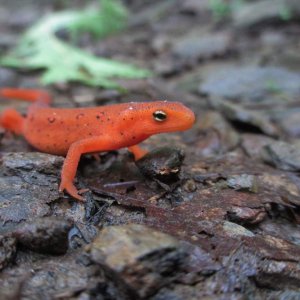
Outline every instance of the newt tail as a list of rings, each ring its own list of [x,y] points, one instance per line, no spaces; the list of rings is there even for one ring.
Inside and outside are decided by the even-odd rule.
[[[27,89],[4,88],[0,90],[0,96],[6,98],[11,99],[15,99],[29,102],[37,104],[35,105],[49,106],[51,102],[51,97],[47,92],[39,90]],[[12,132],[19,135],[23,134],[23,129],[25,118],[18,112],[14,109],[8,108],[0,115],[0,126],[7,129]]]
[[[22,89],[6,88],[2,88],[4,89],[0,89],[0,96],[5,98],[14,99],[30,102],[42,103],[48,105],[50,105],[51,101],[51,97],[50,96],[47,92],[39,90],[29,89]]]

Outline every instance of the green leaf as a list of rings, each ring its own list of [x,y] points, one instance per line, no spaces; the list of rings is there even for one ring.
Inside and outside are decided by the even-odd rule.
[[[103,37],[114,32],[121,30],[124,26],[127,15],[126,11],[120,3],[114,0],[101,0],[102,8],[100,11],[88,10],[82,12],[72,11],[60,12],[46,17],[27,30],[15,48],[7,55],[0,59],[0,64],[4,66],[22,69],[45,69],[42,78],[42,83],[47,84],[71,81],[79,81],[86,84],[94,86],[101,86],[107,88],[120,87],[113,79],[118,78],[142,78],[151,76],[151,72],[147,70],[137,68],[127,64],[108,59],[96,57],[78,48],[72,46],[58,39],[54,34],[60,29],[68,29],[74,36],[83,31],[88,31],[99,37]]]

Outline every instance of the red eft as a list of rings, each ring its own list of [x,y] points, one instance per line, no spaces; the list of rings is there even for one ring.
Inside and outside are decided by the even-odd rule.
[[[158,101],[141,103],[135,102],[87,108],[49,108],[51,98],[48,93],[40,90],[4,88],[0,90],[1,97],[19,99],[33,103],[28,107],[27,116],[24,117],[14,109],[6,109],[0,116],[0,126],[17,134],[23,135],[28,142],[38,150],[51,154],[66,156],[62,169],[59,192],[66,190],[70,195],[79,200],[84,200],[73,183],[81,154],[96,153],[103,151],[115,150],[126,147],[133,153],[136,161],[147,153],[137,145],[154,134],[187,130],[194,124],[195,116],[193,112],[181,103],[177,102]]]

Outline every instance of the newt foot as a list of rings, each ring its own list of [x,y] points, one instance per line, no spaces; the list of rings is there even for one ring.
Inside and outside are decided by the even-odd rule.
[[[72,182],[66,182],[62,181],[59,188],[59,192],[64,192],[62,191],[66,190],[68,194],[72,196],[74,198],[82,202],[84,202],[85,201],[83,197],[80,195],[78,194],[86,192],[89,189],[85,189],[77,190],[76,188]]]

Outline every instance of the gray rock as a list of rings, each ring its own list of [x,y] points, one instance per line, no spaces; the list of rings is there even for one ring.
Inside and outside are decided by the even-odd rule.
[[[246,154],[252,158],[257,159],[261,159],[261,156],[262,148],[266,145],[274,141],[274,139],[264,135],[262,135],[247,133],[242,135],[242,140],[241,145]]]
[[[14,259],[16,252],[16,239],[12,237],[0,236],[0,271],[4,268]]]
[[[174,43],[172,52],[174,56],[182,60],[195,61],[201,59],[207,59],[212,57],[224,55],[229,49],[231,44],[231,37],[228,32],[207,34],[206,32],[205,34],[201,33],[194,33],[189,36],[179,40],[175,43]]]
[[[250,2],[246,4],[242,5],[234,11],[232,16],[234,25],[239,28],[247,28],[265,23],[280,21],[285,21],[292,20],[300,18],[300,8],[298,0],[265,0],[261,1]]]
[[[218,112],[214,111],[209,111],[205,113],[204,117],[200,119],[199,126],[199,133],[201,137],[196,144],[197,151],[201,149],[201,155],[208,156],[213,156],[217,154],[224,153],[237,147],[240,141],[240,136],[227,120]]]
[[[183,13],[191,13],[196,14],[207,13],[209,10],[210,12],[210,5],[209,0],[186,0],[180,2],[180,11]]]
[[[49,214],[50,210],[49,203],[59,198],[58,186],[60,169],[63,161],[62,157],[55,156],[36,152],[31,153],[5,153],[1,156],[0,173],[0,207],[0,220],[6,225],[0,226],[0,232],[5,232],[5,227],[15,226],[22,220],[26,220],[35,217],[40,217]]]
[[[280,113],[280,114],[281,115],[276,118],[279,125],[284,131],[287,134],[292,137],[300,137],[300,121],[299,123],[300,117],[300,109],[297,109],[293,108]]]
[[[300,73],[292,72],[282,68],[252,66],[241,67],[220,71],[209,78],[201,85],[199,90],[201,94],[206,94],[210,96],[217,96],[244,102],[252,102],[259,103],[271,99],[277,94],[284,94],[287,98],[299,95],[300,91]]]
[[[55,254],[63,254],[67,251],[68,247],[68,233],[72,226],[72,223],[66,220],[60,218],[54,217],[43,217],[27,223],[23,224],[17,229],[13,233],[13,235],[22,246],[27,249],[42,253]]]
[[[300,143],[289,143],[281,141],[276,141],[264,146],[262,154],[263,159],[267,162],[282,170],[293,171],[300,171]]]
[[[227,216],[228,220],[235,223],[244,224],[257,224],[262,222],[265,218],[267,214],[265,209],[262,207],[258,208],[255,208],[243,207],[234,206],[228,211]]]
[[[177,240],[170,236],[153,230],[144,226],[135,224],[120,226],[113,226],[104,228],[98,237],[96,238],[91,246],[90,253],[91,258],[95,263],[100,264],[105,271],[107,276],[113,279],[120,288],[127,291],[133,298],[137,299],[145,297],[155,293],[160,288],[175,279],[186,255],[181,249]]]
[[[60,171],[60,168],[63,162],[63,158],[58,156],[52,155],[36,152],[32,152],[28,153],[7,153],[2,156],[2,162],[3,167],[10,170],[29,171],[34,170],[46,174],[51,174],[58,175]]]
[[[224,221],[223,225],[223,229],[227,234],[228,236],[232,237],[243,236],[254,237],[255,235],[249,230],[248,230],[242,226],[228,221]]]
[[[140,171],[145,177],[153,180],[157,180],[165,183],[169,183],[176,182],[179,178],[181,168],[185,155],[183,150],[169,147],[160,147],[154,149],[136,162],[136,164]]]
[[[260,263],[259,275],[258,273],[255,278],[259,283],[266,287],[274,287],[274,284],[276,284],[277,289],[286,290],[290,289],[291,290],[298,290],[300,283],[300,270],[299,263],[284,261],[275,261],[265,260]],[[279,299],[300,299],[298,298],[287,298],[276,298]],[[276,240],[280,243],[280,239]]]
[[[215,98],[209,103],[229,120],[233,122],[238,122],[238,125],[242,131],[244,126],[245,127],[249,126],[257,129],[270,136],[278,136],[279,132],[275,125],[271,122],[269,116],[261,112],[257,111],[253,111],[245,109],[239,105],[230,103],[225,100]]]
[[[257,189],[257,181],[255,176],[253,175],[246,174],[242,174],[240,175],[231,175],[231,176],[227,178],[227,185],[231,188],[238,190],[247,190],[253,192],[255,192]]]

